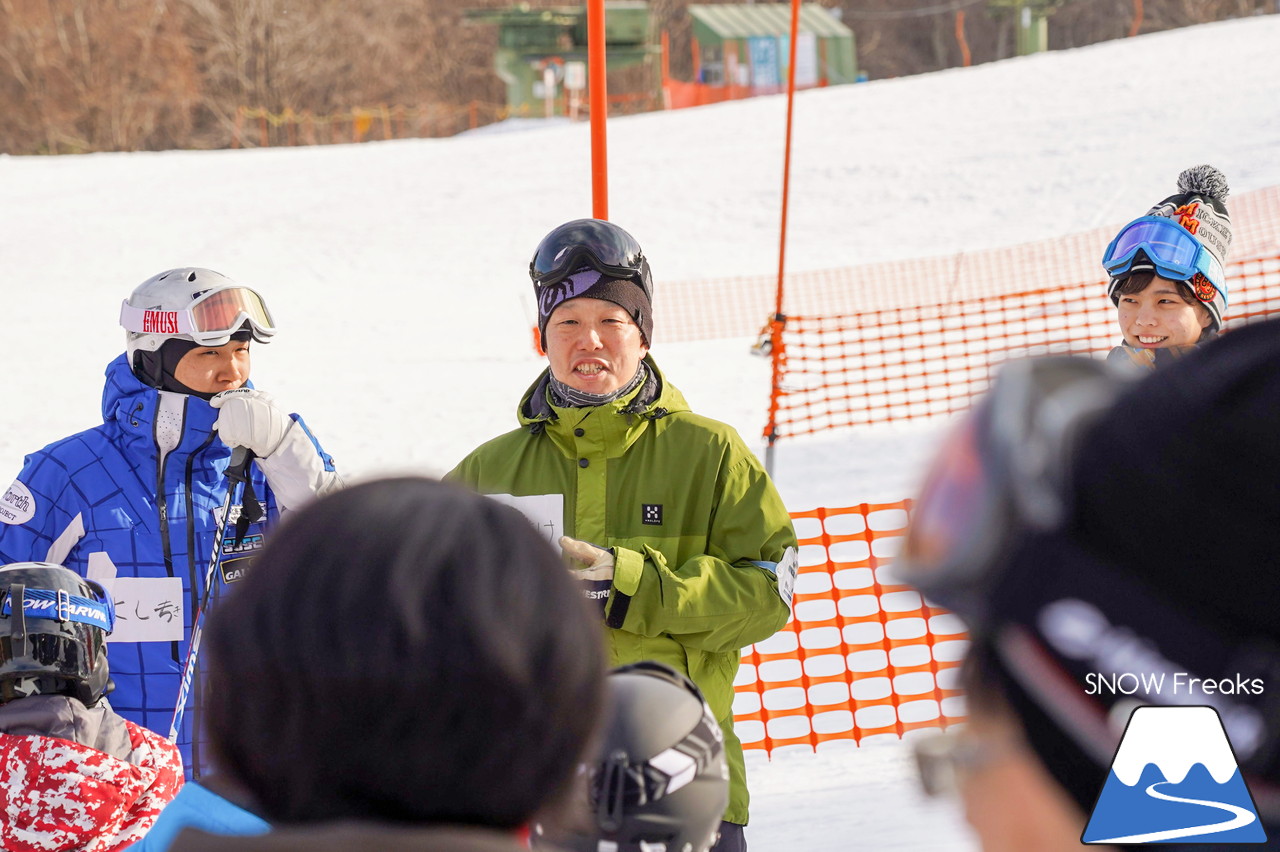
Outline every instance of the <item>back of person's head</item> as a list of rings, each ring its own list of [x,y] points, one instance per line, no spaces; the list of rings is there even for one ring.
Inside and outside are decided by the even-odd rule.
[[[114,627],[115,615],[112,598],[97,582],[89,581],[63,566],[40,562],[22,562],[0,567],[0,705],[31,695],[61,694],[77,698],[87,706],[93,706],[112,688],[107,661],[106,638]]]
[[[615,668],[606,679],[607,707],[603,735],[585,766],[577,800],[566,812],[540,824],[534,835],[534,847],[579,852],[706,852],[717,840],[717,831],[728,802],[728,775],[722,731],[698,688],[687,677],[665,664],[648,661]]]
[[[219,766],[254,797],[264,815],[275,822],[302,822],[361,819],[408,823],[456,823],[515,829],[565,792],[599,717],[604,662],[598,625],[552,548],[520,512],[460,488],[418,477],[363,483],[310,503],[278,528],[247,578],[211,615],[208,636],[208,730]]]
[[[973,641],[969,684],[985,691],[978,706],[1008,706],[1042,764],[1088,815],[1105,781],[1130,712],[1139,705],[1210,705],[1217,710],[1268,833],[1280,831],[1280,583],[1275,582],[1276,531],[1280,529],[1280,450],[1280,323],[1269,321],[1231,332],[1158,373],[1131,383],[1088,359],[1048,359],[1011,365],[942,452],[919,501],[897,570],[938,603],[965,617]]]

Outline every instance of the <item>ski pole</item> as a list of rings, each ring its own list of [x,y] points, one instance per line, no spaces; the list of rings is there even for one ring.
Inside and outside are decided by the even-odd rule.
[[[232,452],[228,466],[224,474],[228,480],[227,493],[218,518],[212,555],[205,574],[204,584],[198,608],[192,622],[192,632],[186,657],[183,666],[181,679],[168,739],[169,743],[176,743],[182,718],[193,677],[201,639],[203,617],[210,597],[224,545],[226,529],[231,512],[237,483],[248,482],[248,470],[255,455],[248,448],[236,447]]]

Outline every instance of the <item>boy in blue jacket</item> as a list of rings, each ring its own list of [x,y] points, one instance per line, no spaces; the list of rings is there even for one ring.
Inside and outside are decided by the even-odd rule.
[[[101,425],[62,439],[26,457],[22,471],[0,498],[0,562],[41,561],[63,565],[109,589],[117,601],[118,621],[112,640],[113,708],[128,720],[177,739],[188,775],[198,775],[204,760],[192,734],[197,725],[203,685],[195,677],[181,712],[174,713],[193,627],[202,604],[241,578],[279,513],[342,486],[333,464],[297,415],[288,415],[249,383],[251,344],[269,342],[277,329],[263,299],[253,290],[209,269],[187,268],[164,271],[138,286],[120,310],[128,349],[107,366]],[[256,454],[256,465],[241,486],[224,477],[234,446]],[[218,532],[229,516],[217,564],[210,574]]]

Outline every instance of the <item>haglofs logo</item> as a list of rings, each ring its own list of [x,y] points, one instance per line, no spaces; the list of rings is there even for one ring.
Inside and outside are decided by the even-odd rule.
[[[1174,841],[1225,844],[1265,843],[1267,838],[1216,709],[1208,706],[1146,706],[1137,708],[1131,716],[1104,785],[1081,839],[1084,844],[1156,844]]]
[[[641,523],[647,525],[662,525],[663,521],[663,508],[662,504],[642,504]]]

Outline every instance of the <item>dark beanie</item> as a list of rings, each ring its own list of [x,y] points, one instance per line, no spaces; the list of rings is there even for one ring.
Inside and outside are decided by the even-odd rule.
[[[1280,418],[1280,320],[1253,324],[1214,340],[1133,385],[1082,434],[1070,461],[1068,516],[1056,531],[1023,534],[1010,544],[1000,578],[989,590],[990,617],[975,640],[999,672],[1005,691],[1042,763],[1088,814],[1102,784],[1129,709],[1135,705],[1210,704],[1218,710],[1246,780],[1275,788],[1280,780],[1280,585],[1275,579],[1276,531],[1280,529],[1280,454],[1275,447]],[[1177,692],[1172,682],[1131,694],[1090,689],[1090,677],[1127,673],[1184,674],[1229,686],[1213,692]],[[1260,810],[1270,833],[1280,820],[1273,811]]]
[[[651,302],[644,289],[633,280],[610,277],[591,267],[583,267],[556,284],[546,285],[536,290],[539,310],[538,324],[542,349],[546,350],[546,327],[551,315],[558,306],[571,299],[583,297],[608,301],[618,305],[628,314],[640,329],[646,346],[650,345],[653,327]]]

